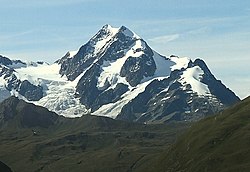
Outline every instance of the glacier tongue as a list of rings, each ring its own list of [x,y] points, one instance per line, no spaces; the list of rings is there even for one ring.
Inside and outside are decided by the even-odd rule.
[[[32,83],[36,85],[41,85],[44,90],[44,96],[38,101],[30,101],[36,104],[47,108],[50,110],[67,117],[79,117],[83,115],[89,113],[85,106],[80,103],[79,99],[75,98],[75,88],[78,81],[82,75],[73,81],[68,81],[66,77],[62,77],[59,73],[60,65],[55,63],[51,65],[43,65],[35,67],[32,66],[23,68],[16,69],[16,74],[20,80],[28,80]]]
[[[85,106],[80,103],[79,99],[75,98],[75,87],[72,87],[71,83],[55,81],[47,81],[46,85],[48,89],[45,93],[46,94],[43,98],[36,102],[35,103],[35,104],[43,106],[49,109],[50,110],[55,112],[66,117],[79,117],[83,115],[88,113],[88,111]]]

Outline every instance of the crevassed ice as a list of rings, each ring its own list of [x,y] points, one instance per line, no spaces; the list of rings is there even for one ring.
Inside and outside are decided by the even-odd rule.
[[[33,101],[34,104],[46,107],[50,110],[67,117],[77,117],[82,115],[88,113],[88,111],[85,106],[80,103],[79,99],[75,99],[75,88],[78,81],[82,75],[81,75],[74,81],[68,81],[66,77],[62,77],[59,73],[60,65],[56,64],[46,65],[35,67],[29,67],[17,69],[17,73],[16,74],[20,80],[28,80],[35,85],[39,85],[43,86],[44,90],[44,97],[37,101]]]

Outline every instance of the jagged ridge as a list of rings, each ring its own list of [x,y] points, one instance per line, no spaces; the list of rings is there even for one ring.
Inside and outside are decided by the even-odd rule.
[[[84,45],[77,51],[68,53],[52,65],[39,66],[35,68],[25,67],[27,68],[16,69],[16,79],[25,83],[14,84],[18,82],[7,81],[7,86],[8,90],[15,90],[17,95],[22,95],[24,99],[32,100],[35,103],[43,106],[64,116],[73,117],[79,116],[88,113],[126,120],[142,122],[164,122],[174,120],[198,120],[206,115],[215,113],[240,100],[232,91],[227,88],[218,80],[213,75],[204,62],[200,58],[193,61],[188,58],[183,58],[176,56],[165,57],[159,54],[150,48],[144,40],[124,26],[118,28],[114,28],[109,25],[105,25]],[[35,74],[33,76],[26,77],[27,71]],[[39,97],[31,97],[36,94]],[[32,85],[26,83],[29,81]]]

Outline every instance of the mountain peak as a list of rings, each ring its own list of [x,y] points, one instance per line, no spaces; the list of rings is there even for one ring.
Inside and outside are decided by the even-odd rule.
[[[140,37],[135,33],[126,27],[125,26],[121,26],[119,30],[125,35],[132,38],[140,39]]]
[[[200,68],[201,66],[202,71],[203,69],[205,73],[212,75],[212,74],[206,64],[202,59],[198,58],[194,61],[194,64],[199,66]]]
[[[104,31],[115,34],[116,33],[118,32],[119,28],[114,27],[108,24],[104,25],[101,29],[101,31]]]
[[[107,30],[118,30],[119,28],[114,27],[109,24],[105,24],[102,28],[102,29]]]
[[[8,93],[15,91],[29,100],[46,107],[62,115],[69,117],[75,117],[88,113],[122,119],[129,119],[140,122],[164,122],[172,120],[197,120],[205,115],[212,114],[219,111],[227,106],[239,101],[239,98],[212,75],[204,61],[198,59],[194,61],[186,57],[180,57],[173,55],[169,57],[163,56],[151,49],[145,41],[128,28],[124,26],[117,28],[110,25],[106,24],[86,43],[76,52],[69,52],[55,64],[45,68],[38,66],[31,68],[27,65],[26,69],[17,69],[16,73],[2,69],[2,79],[7,82],[5,83]],[[40,71],[50,71],[45,75],[40,75]]]
[[[59,74],[66,75],[69,80],[74,81],[79,75],[80,77],[76,86],[76,91],[81,104],[85,105],[87,109],[94,114],[123,119],[128,118],[141,122],[158,121],[165,121],[173,119],[182,120],[195,120],[207,114],[211,114],[218,111],[223,108],[224,102],[228,105],[238,101],[238,97],[232,94],[230,90],[224,88],[223,84],[217,81],[210,72],[204,61],[198,59],[193,62],[190,58],[184,57],[180,57],[173,55],[168,58],[160,55],[149,47],[145,41],[132,31],[124,26],[117,28],[107,24],[103,26],[91,40],[81,47],[77,55],[63,63]],[[217,91],[217,87],[221,87],[223,95]],[[136,114],[135,117],[129,117],[130,114]],[[225,101],[224,97],[228,97],[229,101]],[[201,104],[202,108],[197,107],[197,104]],[[147,105],[147,107],[140,109],[143,105]]]
[[[110,33],[110,34],[114,35],[118,33],[119,32],[123,33],[126,36],[133,38],[140,39],[140,37],[135,33],[131,30],[125,26],[122,25],[121,27],[114,27],[108,24],[104,25],[99,32],[101,31],[102,32]]]
[[[8,58],[4,56],[0,55],[0,64],[2,64],[6,66],[13,64],[12,63],[12,61]]]

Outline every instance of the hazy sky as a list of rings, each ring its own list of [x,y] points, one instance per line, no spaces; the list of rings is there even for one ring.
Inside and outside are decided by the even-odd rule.
[[[246,0],[122,0],[124,1],[116,0],[0,0],[0,54],[7,56],[13,59],[32,60],[43,60],[48,62],[52,62],[61,57],[69,50],[76,50],[97,32],[103,25],[108,24],[117,27],[124,25],[132,30],[148,42],[151,47],[163,55],[169,55],[173,54],[181,56],[187,56],[193,59],[199,57],[206,61],[213,74],[243,99],[250,94],[250,1]]]

